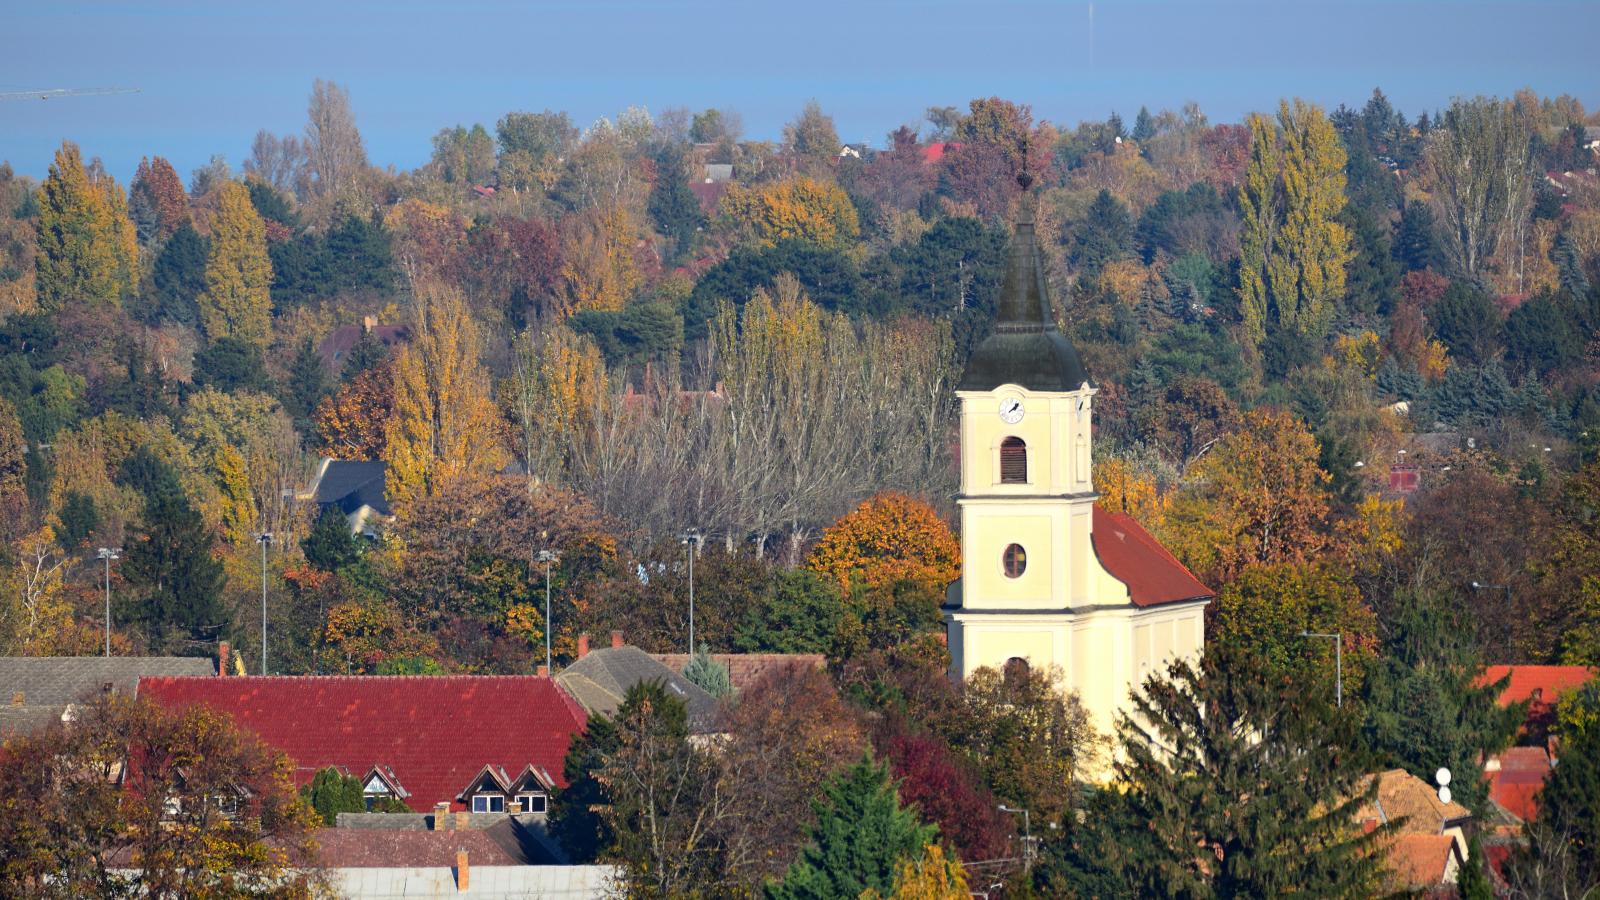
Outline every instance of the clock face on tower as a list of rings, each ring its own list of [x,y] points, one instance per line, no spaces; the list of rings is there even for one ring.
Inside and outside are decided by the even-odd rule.
[[[1022,401],[1017,398],[1011,397],[1000,400],[999,413],[1001,420],[1008,424],[1017,424],[1023,417],[1024,412]]]

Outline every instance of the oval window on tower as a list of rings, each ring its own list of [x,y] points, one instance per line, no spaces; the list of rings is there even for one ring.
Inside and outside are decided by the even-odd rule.
[[[1004,439],[1000,446],[1000,484],[1027,484],[1027,449],[1025,443],[1021,438],[1013,436]]]
[[[1003,553],[1003,570],[1005,575],[1010,578],[1018,578],[1025,572],[1027,563],[1025,550],[1018,544],[1013,543],[1007,546]]]

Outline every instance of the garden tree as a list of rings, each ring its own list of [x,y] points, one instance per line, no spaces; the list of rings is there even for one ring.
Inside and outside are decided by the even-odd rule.
[[[925,162],[923,146],[916,131],[908,126],[902,126],[888,135],[889,149],[872,157],[856,177],[852,187],[853,191],[888,208],[906,210],[915,209],[919,202],[935,185],[934,171]]]
[[[1010,816],[1000,811],[994,795],[979,781],[976,768],[953,752],[943,740],[931,735],[900,732],[880,743],[880,754],[889,761],[892,773],[898,781],[902,801],[914,807],[922,819],[938,826],[940,835],[958,852],[961,859],[971,862],[1001,859],[1009,856],[1015,832]]]
[[[780,276],[787,275],[797,280],[814,302],[827,309],[849,310],[860,302],[865,289],[859,268],[846,253],[799,239],[790,239],[771,247],[748,245],[736,247],[725,260],[708,270],[698,281],[681,307],[685,323],[685,337],[691,340],[704,339],[721,303],[743,304],[760,288],[771,290]]]
[[[362,139],[356,125],[347,90],[333,82],[316,79],[308,103],[308,115],[304,145],[310,189],[318,197],[337,198],[359,188],[365,178],[368,164]]]
[[[1106,190],[1101,190],[1089,207],[1083,222],[1072,235],[1069,261],[1080,273],[1087,284],[1093,284],[1104,264],[1132,256],[1132,219],[1126,207]]]
[[[13,655],[56,655],[62,639],[72,628],[73,609],[64,581],[67,562],[53,529],[47,524],[4,545],[8,566],[3,581],[5,596],[0,601],[0,648]]]
[[[575,310],[620,310],[633,295],[640,283],[640,275],[633,256],[636,227],[629,211],[621,206],[608,209],[592,209],[563,220],[563,229],[560,304],[554,311],[557,320]]]
[[[622,368],[643,364],[649,375],[653,375],[652,363],[669,364],[676,359],[683,343],[682,320],[670,304],[658,302],[634,302],[619,311],[586,311],[574,314],[567,323],[573,330],[594,340],[609,365]]]
[[[1337,218],[1345,205],[1345,152],[1321,108],[1298,100],[1280,102],[1276,129],[1261,115],[1251,115],[1252,159],[1239,198],[1245,229],[1242,242],[1240,295],[1247,337],[1257,345],[1264,339],[1268,325],[1314,340],[1324,336],[1333,318],[1334,304],[1345,291],[1345,266],[1350,257],[1350,232]]]
[[[1474,809],[1482,809],[1488,792],[1478,761],[1501,751],[1511,743],[1526,714],[1526,703],[1501,707],[1496,700],[1510,677],[1488,684],[1480,682],[1483,669],[1470,628],[1460,611],[1451,607],[1441,595],[1410,591],[1396,598],[1377,658],[1368,664],[1363,694],[1361,743],[1388,764],[1399,765],[1425,781],[1442,765],[1454,773],[1450,788],[1458,800]]]
[[[237,182],[226,182],[217,192],[217,211],[213,217],[210,244],[205,273],[206,290],[198,297],[201,327],[209,341],[230,337],[262,347],[271,340],[271,297],[272,271],[266,248],[265,226],[251,203],[248,190]]]
[[[360,538],[353,534],[344,513],[336,506],[330,505],[322,508],[311,531],[299,542],[306,561],[309,565],[323,572],[337,573],[361,562],[363,546]]]
[[[812,167],[824,166],[839,156],[841,143],[832,118],[824,113],[816,99],[808,101],[795,120],[784,127],[784,147]]]
[[[1555,295],[1545,292],[1521,303],[1507,315],[1504,327],[1507,364],[1522,369],[1527,369],[1543,376],[1564,370],[1581,357],[1584,347],[1584,338],[1569,316],[1565,303]]]
[[[537,333],[530,331],[519,342],[509,405],[517,435],[516,450],[532,483],[562,484],[568,480],[583,442],[589,439],[609,391],[605,366],[592,342],[559,324]]]
[[[915,812],[902,806],[887,768],[866,757],[824,782],[821,797],[812,804],[817,819],[811,830],[811,840],[779,882],[769,882],[764,893],[772,900],[790,900],[857,897],[867,891],[890,892],[903,861],[917,859],[936,834],[937,827],[920,823]]]
[[[658,230],[670,243],[670,250],[663,261],[670,265],[687,258],[694,246],[697,232],[707,223],[698,199],[690,189],[686,162],[681,152],[674,148],[667,148],[655,159],[657,175],[649,196],[648,211]]]
[[[727,867],[742,888],[756,892],[766,880],[779,876],[797,855],[812,821],[809,808],[819,782],[862,754],[867,746],[856,712],[840,698],[825,670],[814,668],[770,672],[741,692],[735,705],[725,708],[719,726],[728,736],[721,749],[724,782],[734,794],[735,810],[719,832]]]
[[[324,453],[338,459],[371,460],[384,458],[390,419],[393,411],[395,379],[391,364],[381,364],[362,371],[338,391],[322,400],[315,412],[315,426]]]
[[[393,411],[388,422],[385,455],[388,466],[386,490],[395,508],[401,511],[420,498],[434,494],[459,477],[492,475],[505,464],[507,456],[501,441],[499,417],[489,393],[488,377],[479,359],[482,335],[459,290],[431,283],[419,284],[413,340],[401,349],[395,361]]]
[[[1152,403],[1148,403],[1137,420],[1147,437],[1168,453],[1180,471],[1238,426],[1239,409],[1223,388],[1207,377],[1183,374],[1172,378],[1164,394]]]
[[[1155,121],[1146,106],[1141,105],[1135,120],[1135,125],[1129,136],[1137,143],[1144,144],[1156,136]]]
[[[134,224],[140,243],[147,246],[167,239],[182,225],[190,222],[187,196],[180,178],[170,163],[163,157],[157,156],[153,159],[142,158],[131,186],[128,199],[129,215]]]
[[[805,176],[797,176],[789,179],[750,186],[734,184],[724,196],[718,213],[742,233],[763,246],[772,247],[785,240],[796,239],[838,249],[846,248],[859,236],[860,226],[857,211],[847,194],[835,184]]]
[[[833,648],[835,636],[844,614],[843,603],[833,582],[806,570],[795,570],[788,572],[779,572],[774,578],[771,590],[751,606],[733,633],[733,648],[740,653],[829,653]]]
[[[395,263],[411,282],[422,280],[455,280],[466,245],[466,223],[446,207],[412,198],[400,202],[390,208],[384,219],[384,224],[391,237],[391,246]]]
[[[460,125],[442,130],[432,138],[433,152],[430,164],[440,179],[449,184],[484,185],[494,177],[497,163],[494,140],[482,124],[475,124],[470,130]]]
[[[115,204],[120,202],[120,191],[108,177],[93,182],[85,170],[77,145],[65,141],[57,152],[39,192],[35,231],[37,247],[35,281],[39,309],[54,312],[73,302],[115,307],[134,290],[133,276],[137,273],[136,248],[128,248],[132,224],[116,219]]]
[[[1114,766],[1135,826],[1115,835],[1123,848],[1129,894],[1192,897],[1280,896],[1291,892],[1326,897],[1370,897],[1376,893],[1384,873],[1379,848],[1393,826],[1364,833],[1354,818],[1358,807],[1372,799],[1377,786],[1361,753],[1353,751],[1359,722],[1352,711],[1335,709],[1318,684],[1307,684],[1260,667],[1251,657],[1209,651],[1197,668],[1182,660],[1169,664],[1165,674],[1151,677],[1133,697],[1133,712],[1118,719],[1118,741],[1121,751]],[[1127,824],[1116,816],[1104,825]]]
[[[1184,190],[1171,190],[1163,193],[1141,213],[1131,236],[1145,264],[1153,263],[1162,251],[1171,256],[1199,255],[1220,264],[1237,254],[1239,223],[1226,201],[1213,186],[1205,182],[1196,182]]]
[[[971,896],[966,875],[960,860],[952,856],[948,857],[939,845],[931,844],[924,848],[921,858],[903,860],[895,876],[893,894],[884,895],[871,888],[861,895],[868,900],[883,900],[887,897],[897,900],[964,900]]]
[[[498,185],[516,192],[538,187],[547,188],[555,182],[555,172],[551,162],[567,155],[577,143],[580,132],[572,124],[567,113],[547,110],[541,113],[509,112],[496,123],[496,134],[500,152]]]
[[[704,642],[684,667],[683,674],[686,679],[700,687],[713,697],[718,699],[732,695],[733,690],[727,665],[712,659]]]
[[[267,376],[261,346],[233,337],[219,337],[195,354],[193,381],[197,388],[213,388],[226,393],[242,390],[259,391],[267,387]]]
[[[159,898],[214,896],[306,896],[316,890],[314,829],[318,818],[295,794],[290,761],[203,704],[176,711],[113,693],[76,707],[72,721],[8,740],[0,771],[0,880],[23,897],[136,896]],[[120,789],[107,789],[120,776]]]
[[[1326,543],[1328,504],[1325,488],[1329,476],[1319,468],[1317,441],[1295,416],[1281,409],[1262,408],[1243,414],[1238,431],[1220,438],[1210,451],[1188,468],[1189,481],[1170,507],[1164,536],[1178,557],[1211,583],[1227,581],[1251,565],[1302,561],[1314,558]]]
[[[925,582],[942,588],[960,576],[960,548],[949,528],[928,504],[902,493],[887,491],[871,497],[826,529],[807,557],[805,567],[835,581],[843,594],[855,583],[878,588],[902,580]]]
[[[1342,693],[1352,699],[1360,696],[1366,674],[1379,657],[1377,619],[1343,565],[1283,563],[1248,567],[1223,586],[1207,613],[1207,645],[1224,645],[1229,653],[1250,654],[1271,678],[1281,677],[1316,686],[1333,696],[1335,692],[1335,649],[1329,641],[1301,636],[1305,632],[1342,634]]]
[[[1435,222],[1431,207],[1423,201],[1413,200],[1405,205],[1397,226],[1392,251],[1395,258],[1406,272],[1442,268],[1442,252],[1439,247]]]
[[[1569,736],[1562,744],[1560,762],[1546,777],[1544,786],[1537,796],[1538,813],[1534,821],[1525,825],[1529,846],[1512,854],[1507,866],[1507,879],[1520,896],[1562,897],[1584,897],[1600,885],[1600,729],[1591,728]]]
[[[332,674],[379,674],[381,669],[394,667],[399,663],[429,660],[440,651],[437,642],[407,626],[400,610],[394,603],[365,596],[353,596],[327,607],[325,627],[321,633],[322,645],[317,650],[315,661],[319,672],[324,668]],[[330,576],[325,579],[327,583],[353,594],[348,583]],[[390,674],[440,674],[414,671]]]
[[[1468,282],[1459,281],[1452,284],[1426,314],[1434,335],[1447,345],[1453,358],[1469,364],[1480,365],[1494,358],[1500,346],[1501,321],[1492,299],[1484,290]]]
[[[1526,119],[1509,101],[1482,97],[1456,100],[1444,114],[1438,126],[1429,134],[1421,170],[1440,214],[1444,250],[1454,270],[1472,281],[1485,275],[1495,255],[1516,253],[1519,266],[1533,193],[1532,133]],[[1494,160],[1494,165],[1482,165],[1481,160]]]
[[[363,813],[367,811],[362,783],[359,777],[341,773],[338,769],[330,767],[317,770],[309,783],[301,787],[299,793],[301,800],[319,816],[324,827],[334,827],[337,823],[337,815],[342,812]]]
[[[151,289],[142,299],[139,318],[152,324],[168,321],[191,327],[198,326],[200,321],[198,299],[206,288],[206,267],[209,254],[209,241],[197,233],[189,222],[185,221],[166,240],[156,257],[151,270]]]
[[[742,117],[737,111],[709,108],[692,116],[690,131],[690,140],[697,143],[706,143],[737,142],[742,135],[743,129]]]
[[[555,302],[562,279],[562,237],[553,224],[535,219],[503,218],[474,226],[467,235],[465,286],[476,307],[504,310],[510,324],[519,330],[535,323],[547,323],[560,309]]]

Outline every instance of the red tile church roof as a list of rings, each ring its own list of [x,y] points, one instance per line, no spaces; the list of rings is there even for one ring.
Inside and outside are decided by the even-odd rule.
[[[1109,512],[1097,504],[1093,507],[1092,530],[1094,551],[1102,566],[1114,577],[1128,587],[1132,603],[1140,608],[1213,597],[1215,593],[1203,584],[1136,521],[1127,515]]]
[[[332,766],[360,779],[376,765],[393,771],[411,809],[424,813],[440,802],[451,802],[453,810],[466,808],[455,799],[487,764],[504,769],[513,779],[529,765],[546,770],[558,785],[564,785],[562,763],[572,737],[587,724],[583,710],[549,678],[524,676],[303,676],[299,677],[173,677],[140,679],[138,695],[177,709],[200,703],[232,715],[237,724],[254,731],[269,745],[284,752],[295,762],[297,783],[308,782],[316,770]]]

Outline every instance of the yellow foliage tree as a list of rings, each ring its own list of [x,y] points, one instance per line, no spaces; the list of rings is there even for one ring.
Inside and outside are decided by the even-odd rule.
[[[413,341],[402,349],[395,362],[393,410],[387,426],[388,492],[397,510],[438,490],[463,475],[490,475],[503,467],[508,458],[502,440],[499,414],[490,396],[489,379],[479,360],[481,334],[458,289],[427,283],[419,286]]]
[[[126,215],[126,203],[115,183],[105,176],[93,182],[84,167],[78,146],[67,141],[58,151],[41,188],[36,226],[35,282],[40,309],[54,311],[73,301],[114,306],[133,291],[138,268],[136,242],[130,242],[133,228]]]
[[[592,341],[562,326],[556,326],[537,336],[529,334],[518,357],[514,381],[513,412],[521,439],[520,451],[532,483],[559,483],[573,461],[573,455],[591,435],[597,416],[610,398],[604,360]]]
[[[845,192],[833,183],[802,176],[752,187],[733,186],[724,197],[718,211],[766,247],[788,239],[799,239],[830,247],[845,247],[859,235],[859,220],[854,206]]]
[[[895,886],[889,900],[967,900],[971,895],[964,870],[958,859],[946,855],[942,847],[936,844],[926,845],[920,858],[902,860],[896,873]],[[861,894],[860,900],[881,900],[882,895],[870,888]]]
[[[9,654],[36,654],[53,646],[55,636],[70,627],[72,609],[65,595],[63,579],[66,558],[60,551],[53,528],[45,525],[23,537],[13,549],[15,559],[7,600],[0,608],[0,648]]]
[[[942,586],[959,577],[960,549],[953,533],[928,504],[892,490],[872,497],[829,527],[807,557],[805,567],[837,582],[847,592],[853,582],[879,586],[906,579]]]
[[[218,191],[218,208],[211,225],[211,246],[205,272],[206,290],[198,297],[202,327],[208,339],[228,337],[262,346],[269,342],[271,330],[271,309],[270,288],[273,275],[266,248],[265,225],[253,206],[247,188],[235,182],[226,182]]]
[[[562,273],[567,307],[562,313],[586,310],[619,310],[628,302],[641,281],[631,253],[637,232],[633,220],[625,208],[611,207],[591,211],[575,218],[564,240]]]
[[[1149,529],[1159,529],[1164,521],[1167,507],[1167,500],[1159,491],[1155,479],[1136,471],[1124,458],[1111,457],[1098,462],[1094,468],[1094,485],[1100,495],[1099,506],[1110,512],[1130,516]]]

